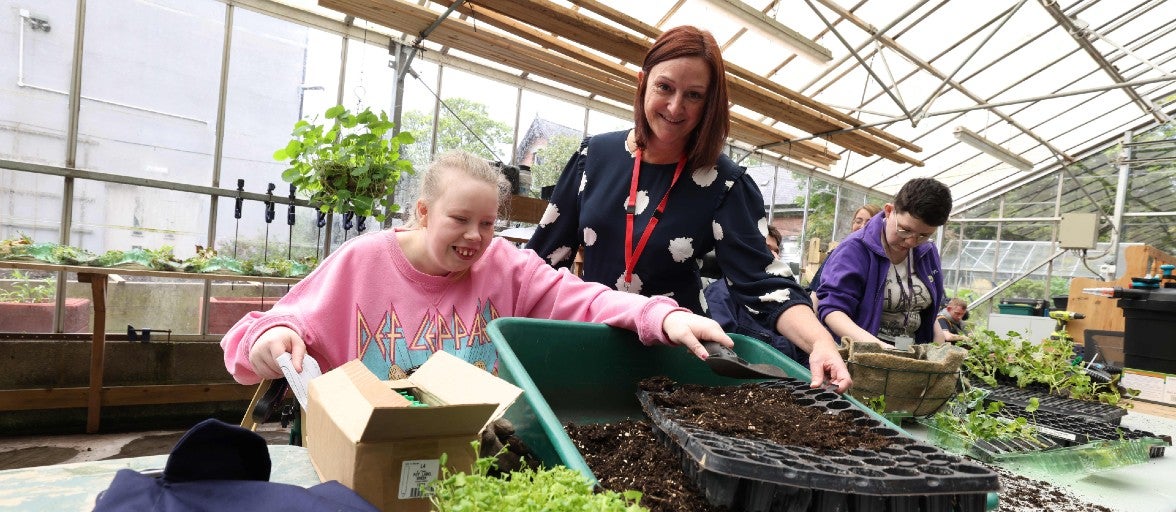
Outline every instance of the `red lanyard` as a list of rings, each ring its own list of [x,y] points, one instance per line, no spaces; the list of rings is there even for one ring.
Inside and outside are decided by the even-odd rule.
[[[686,155],[682,156],[677,165],[671,182],[643,233],[635,249],[633,247],[634,217],[635,219],[639,176],[643,150],[639,149],[636,152],[631,181],[631,186],[626,210],[625,269],[624,280],[625,284],[631,284],[632,272],[647,243],[649,238],[666,206],[670,192],[682,173],[686,163]]]

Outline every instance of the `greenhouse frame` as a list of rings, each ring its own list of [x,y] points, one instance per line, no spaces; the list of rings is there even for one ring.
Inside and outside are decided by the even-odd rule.
[[[1086,287],[1108,289],[1158,277],[1161,266],[1176,259],[1176,0],[647,0],[0,0],[0,225],[0,240],[97,255],[137,251],[165,255],[177,268],[93,275],[79,265],[6,264],[0,247],[0,301],[45,303],[43,323],[0,327],[0,342],[162,339],[198,343],[215,356],[219,339],[245,312],[271,307],[305,274],[285,273],[291,264],[312,266],[361,233],[400,227],[418,194],[418,176],[404,173],[389,200],[400,208],[385,219],[322,212],[308,190],[295,190],[282,157],[300,122],[323,123],[333,107],[386,113],[396,132],[412,133],[399,152],[418,172],[443,151],[462,148],[519,177],[514,207],[499,217],[497,233],[524,242],[547,202],[542,198],[585,136],[631,128],[639,62],[659,33],[682,24],[709,30],[721,46],[730,94],[731,128],[723,151],[757,182],[769,222],[783,233],[780,255],[804,286],[829,252],[850,234],[852,217],[863,203],[886,204],[912,178],[934,177],[951,189],[952,215],[930,238],[941,256],[946,296],[964,299],[976,328],[1008,326],[1005,305],[1039,300],[1060,311]],[[182,264],[213,253],[275,273],[209,277],[183,270]],[[1105,324],[1071,322],[1076,338]],[[1053,319],[1037,323],[1052,332]]]

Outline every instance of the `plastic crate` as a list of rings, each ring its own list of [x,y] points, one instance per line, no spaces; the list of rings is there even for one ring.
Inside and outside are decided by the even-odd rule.
[[[1025,316],[1032,316],[1033,310],[1032,306],[1021,304],[1009,304],[1001,303],[997,305],[1000,314],[1018,315]]]
[[[678,454],[686,474],[692,478],[711,504],[737,511],[885,511],[896,510],[923,511],[984,511],[987,504],[989,492],[999,489],[999,477],[993,470],[908,437],[853,406],[836,393],[810,389],[808,383],[789,378],[761,384],[790,393],[815,414],[848,413],[857,425],[889,439],[892,444],[879,450],[856,450],[841,452],[783,445],[764,440],[729,437],[682,424],[675,420],[673,409],[657,406],[649,393],[641,392],[641,402],[663,441]]]
[[[1022,298],[1007,298],[1000,301],[997,307],[1006,306],[1013,306],[1022,305],[1029,308],[1028,315],[1033,316],[1046,316],[1048,312],[1048,303],[1044,299]],[[1009,313],[1012,314],[1022,314],[1020,313]]]

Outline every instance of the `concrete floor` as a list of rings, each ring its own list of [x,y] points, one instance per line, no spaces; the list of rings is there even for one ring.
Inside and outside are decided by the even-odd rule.
[[[0,470],[69,463],[163,454],[168,454],[185,431],[169,430],[155,430],[140,432],[42,436],[0,437]],[[289,429],[281,427],[278,422],[260,425],[256,431],[270,444],[289,444]]]

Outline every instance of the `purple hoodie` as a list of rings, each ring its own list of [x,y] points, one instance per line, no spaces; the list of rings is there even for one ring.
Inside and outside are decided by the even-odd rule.
[[[892,265],[881,243],[881,237],[886,225],[883,211],[871,219],[863,229],[849,235],[830,255],[825,263],[821,282],[817,290],[818,306],[817,313],[822,322],[832,311],[843,311],[858,325],[872,334],[877,335],[882,320],[882,306],[886,277]],[[915,335],[915,343],[928,343],[933,341],[935,316],[943,304],[945,296],[939,254],[933,244],[925,243],[912,249],[910,256],[915,275],[928,289],[932,298],[932,304],[920,311],[921,325]]]

